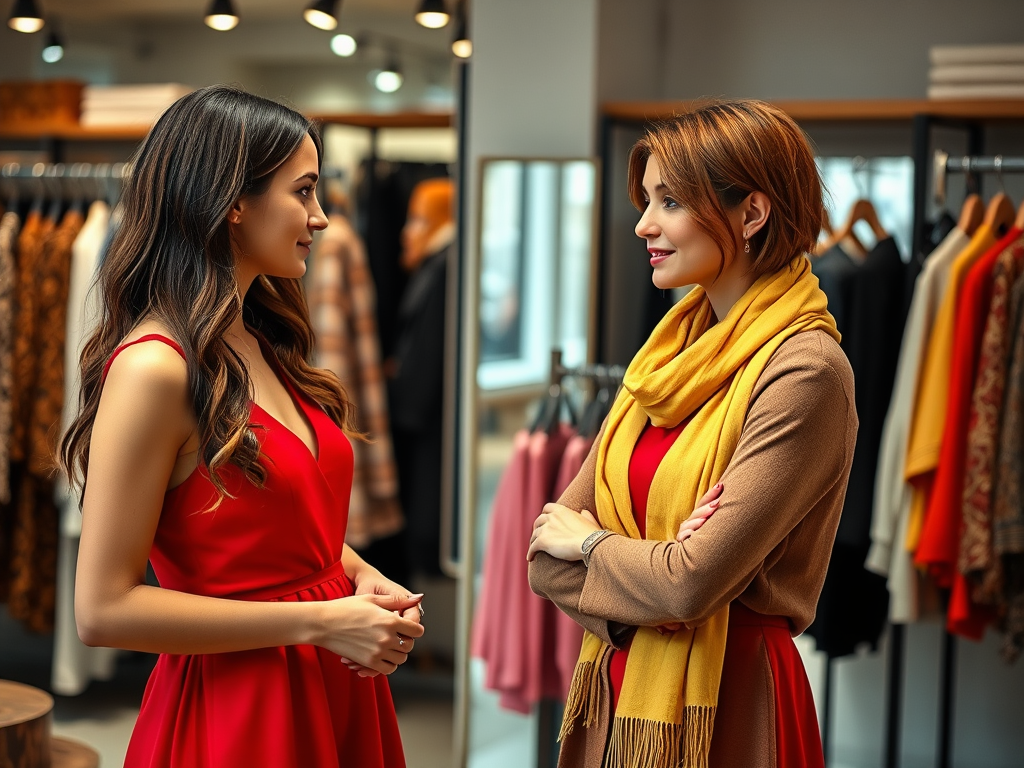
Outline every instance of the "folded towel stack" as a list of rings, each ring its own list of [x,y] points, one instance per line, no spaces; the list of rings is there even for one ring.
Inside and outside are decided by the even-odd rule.
[[[1014,45],[937,46],[930,48],[930,65],[928,96],[931,99],[1024,99],[1024,44]]]
[[[141,84],[143,85],[86,86],[82,98],[81,125],[90,127],[113,126],[152,125],[162,112],[179,98],[191,92],[192,88],[178,84]]]

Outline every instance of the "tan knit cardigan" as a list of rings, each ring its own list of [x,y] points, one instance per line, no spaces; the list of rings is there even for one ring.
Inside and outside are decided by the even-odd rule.
[[[814,618],[845,496],[858,424],[852,370],[838,343],[821,331],[796,334],[780,346],[754,387],[738,446],[722,480],[724,488],[719,509],[686,543],[641,540],[615,535],[607,537],[593,550],[589,568],[540,553],[529,568],[532,591],[549,599],[574,620],[615,647],[621,647],[636,626],[654,626],[675,622],[697,627],[734,599],[758,613],[788,617],[794,636],[804,631]],[[710,768],[776,768],[773,679],[764,650],[741,670],[724,671],[710,755]],[[601,768],[611,719],[607,663],[602,678],[600,716],[595,727],[576,727],[562,744],[559,767]],[[580,472],[558,502],[574,509],[595,510],[594,483],[598,440]]]

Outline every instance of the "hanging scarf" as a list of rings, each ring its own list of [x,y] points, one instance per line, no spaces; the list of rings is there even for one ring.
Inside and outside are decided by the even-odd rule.
[[[595,491],[599,525],[621,535],[641,539],[630,501],[628,470],[631,454],[648,421],[656,427],[673,427],[691,418],[657,469],[648,498],[646,535],[650,540],[671,541],[700,498],[723,475],[737,445],[753,389],[772,355],[785,340],[802,331],[823,330],[838,340],[840,335],[807,259],[801,255],[787,268],[759,277],[721,321],[716,323],[710,302],[703,288],[695,288],[666,315],[630,364],[609,417],[597,457]],[[662,635],[653,627],[639,627],[631,644],[614,718],[605,766],[657,768],[667,767],[702,768],[707,764],[726,644],[728,605],[699,627]],[[569,734],[580,716],[586,728],[596,723],[601,662],[611,648],[588,631],[574,672],[562,727],[562,736]]]

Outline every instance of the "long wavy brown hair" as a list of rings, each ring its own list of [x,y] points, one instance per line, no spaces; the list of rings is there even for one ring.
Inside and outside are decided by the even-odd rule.
[[[266,340],[296,387],[322,407],[335,423],[353,435],[352,408],[338,377],[311,364],[314,336],[301,280],[261,276],[251,284],[242,305],[234,275],[234,261],[225,217],[241,196],[258,196],[266,191],[276,170],[290,158],[309,134],[322,158],[322,143],[316,126],[301,114],[280,104],[226,85],[206,87],[180,99],[162,115],[132,158],[121,201],[121,221],[97,276],[102,306],[100,324],[84,347],[80,362],[82,383],[78,415],[60,442],[59,461],[71,484],[86,486],[90,441],[100,398],[104,365],[123,339],[144,320],[159,319],[185,350],[190,394],[199,429],[199,460],[219,493],[214,508],[228,495],[223,471],[234,464],[252,484],[262,488],[267,475],[249,419],[252,384],[246,367],[223,338],[240,311],[247,326]]]

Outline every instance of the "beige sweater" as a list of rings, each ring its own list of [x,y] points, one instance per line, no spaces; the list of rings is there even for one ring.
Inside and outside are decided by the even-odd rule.
[[[580,561],[566,562],[541,552],[530,565],[530,585],[536,593],[551,600],[566,614],[611,645],[620,648],[634,627],[680,622],[694,628],[736,599],[758,613],[788,617],[795,636],[813,621],[845,495],[857,430],[852,369],[837,343],[822,331],[800,333],[781,344],[754,387],[738,446],[722,479],[724,489],[718,511],[685,543],[641,540],[615,535],[607,537],[594,549],[588,570]],[[776,768],[775,752],[773,679],[764,650],[742,670],[724,671],[709,764],[714,768]],[[599,722],[589,729],[578,725],[562,744],[560,767],[601,768],[611,720],[608,668],[604,668]],[[595,510],[594,481],[598,439],[581,471],[558,502],[573,509]]]

